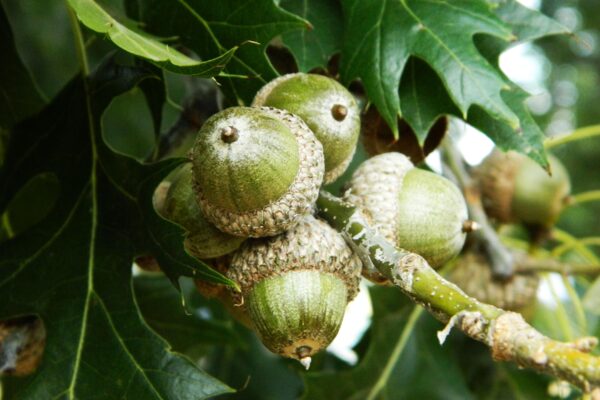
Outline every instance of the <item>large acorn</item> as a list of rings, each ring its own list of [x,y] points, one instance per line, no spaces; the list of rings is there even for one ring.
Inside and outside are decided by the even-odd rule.
[[[360,277],[361,263],[338,233],[324,222],[307,215],[293,228],[281,235],[270,238],[247,240],[238,251],[234,252],[227,276],[237,282],[241,288],[241,293],[233,292],[239,304],[243,303],[258,333],[266,347],[275,353],[299,360],[307,369],[310,364],[311,356],[328,345],[337,334],[348,302],[357,294]]]
[[[548,155],[552,175],[550,175],[535,162],[525,155],[512,151],[504,153],[495,149],[482,163],[476,170],[476,174],[482,197],[483,204],[487,214],[500,222],[522,222],[526,224],[547,228],[555,223],[566,204],[570,191],[570,181],[568,173],[559,160],[552,155]]]
[[[402,248],[416,253],[424,257],[433,268],[439,267],[457,255],[463,246],[468,228],[466,203],[460,191],[452,182],[434,173],[416,168],[407,157],[399,153],[391,152],[376,156],[364,162],[354,173],[348,184],[347,197],[361,209],[370,224],[390,242]],[[367,270],[365,276],[377,282],[381,278],[376,272]]]
[[[189,163],[181,167],[175,174],[166,194],[160,211],[164,217],[183,227],[187,232],[184,242],[184,246],[190,254],[200,259],[205,259],[219,257],[230,253],[239,247],[244,240],[242,237],[230,235],[219,230],[206,219],[199,208],[192,185],[192,177],[191,164]]]
[[[283,232],[291,227],[312,208],[323,180],[324,162],[322,147],[306,124],[299,118],[283,110],[265,107],[256,108],[244,107],[231,107],[210,117],[200,130],[191,153],[194,189],[201,209],[206,218],[223,232],[242,237],[257,237],[272,236]]]
[[[253,102],[253,106],[268,106],[286,110],[302,118],[314,133],[317,138],[323,145],[325,157],[325,183],[333,182],[346,170],[354,154],[360,131],[360,112],[354,97],[346,88],[333,79],[322,75],[299,73],[294,73],[281,76],[264,86],[257,94]]]

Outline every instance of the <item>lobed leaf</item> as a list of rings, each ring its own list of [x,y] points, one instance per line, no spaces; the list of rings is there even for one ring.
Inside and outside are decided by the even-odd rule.
[[[305,0],[299,1],[287,0],[280,3],[283,8],[309,21],[311,26],[304,29],[286,33],[282,35],[282,41],[291,51],[295,59],[300,72],[308,72],[316,68],[326,68],[331,57],[342,49],[343,23],[341,5],[336,1]]]
[[[204,276],[215,281],[228,282],[225,278],[186,254],[182,247],[182,229],[158,217],[152,206],[152,192],[158,183],[180,160],[173,160],[151,165],[142,165],[131,159],[114,153],[104,143],[99,121],[102,113],[114,97],[155,76],[142,68],[122,67],[109,60],[88,80],[78,76],[38,115],[22,122],[13,129],[6,161],[0,172],[0,210],[4,210],[15,192],[34,176],[44,173],[55,175],[60,188],[56,204],[44,219],[15,237],[0,244],[0,319],[20,315],[38,315],[46,325],[47,339],[43,360],[37,372],[28,378],[7,380],[5,396],[9,398],[93,398],[196,399],[231,391],[228,387],[200,370],[189,360],[171,351],[168,344],[148,327],[141,317],[133,296],[131,280],[131,261],[139,254],[153,253],[174,282],[180,274]]]
[[[182,45],[190,49],[203,58],[217,57],[230,48],[251,42],[239,48],[224,70],[226,76],[217,78],[231,101],[241,104],[249,104],[260,87],[275,77],[276,73],[265,54],[265,48],[272,39],[285,32],[305,27],[307,22],[277,6],[272,0],[228,0],[220,1],[217,6],[214,2],[182,0],[175,1],[165,0],[128,0],[128,10],[134,10],[137,17],[149,32],[163,36],[176,36]]]

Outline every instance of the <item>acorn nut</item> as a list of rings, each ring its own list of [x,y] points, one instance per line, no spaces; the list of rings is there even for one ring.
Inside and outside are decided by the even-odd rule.
[[[231,107],[210,117],[200,130],[191,153],[194,188],[200,208],[207,219],[223,232],[242,237],[257,237],[272,236],[283,232],[296,224],[301,217],[312,209],[322,183],[324,171],[324,159],[322,147],[306,124],[299,118],[285,111],[267,107],[254,108],[248,107]]]
[[[481,192],[482,200],[486,213],[501,223],[519,222],[548,229],[555,223],[561,212],[568,202],[570,190],[570,181],[568,173],[560,161],[552,155],[548,155],[552,173],[551,176],[534,161],[522,154],[512,151],[504,153],[495,149],[478,167],[475,174]]]
[[[333,79],[322,75],[299,73],[294,73],[281,76],[264,86],[256,95],[253,102],[253,106],[268,106],[286,110],[302,118],[314,133],[323,146],[325,157],[325,174],[324,183],[331,183],[341,176],[350,163],[354,154],[360,131],[360,113],[354,96],[343,86]]]
[[[448,278],[451,281],[455,283],[469,295],[485,303],[491,304],[506,310],[521,311],[535,301],[540,280],[538,275],[534,273],[526,273],[516,274],[508,279],[502,280],[494,278],[492,274],[492,269],[484,255],[475,251],[467,251],[457,261]]]
[[[399,153],[393,152],[379,155],[365,161],[354,173],[348,184],[347,196],[364,214],[370,224],[374,228],[389,241],[397,246],[420,255],[434,268],[439,267],[457,255],[463,247],[466,236],[468,222],[466,202],[458,188],[450,181],[434,173],[416,168],[407,157]],[[381,277],[374,268],[367,266],[363,274],[374,282],[381,283]]]
[[[293,228],[281,235],[270,238],[248,240],[240,249],[233,253],[227,276],[238,283],[242,293],[231,291],[239,304],[243,303],[262,341],[269,350],[286,357],[297,359],[308,369],[312,355],[329,345],[339,330],[347,304],[357,294],[360,277],[361,264],[339,233],[324,222],[307,215]]]
[[[184,242],[184,247],[191,255],[200,259],[208,259],[223,256],[237,249],[245,239],[241,237],[228,234],[219,230],[206,219],[199,208],[192,186],[192,175],[191,164],[187,163],[176,172],[165,196],[161,212],[164,217],[178,224],[187,231]]]

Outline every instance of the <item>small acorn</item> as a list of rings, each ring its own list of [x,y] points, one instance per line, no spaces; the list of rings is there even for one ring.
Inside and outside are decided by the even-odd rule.
[[[404,154],[392,152],[379,155],[365,161],[354,173],[347,186],[346,196],[361,209],[371,226],[379,231],[387,240],[401,248],[414,252],[425,258],[433,268],[439,267],[457,255],[463,247],[467,232],[472,228],[468,220],[466,203],[459,189],[450,181],[434,173],[416,168]],[[376,272],[368,269],[364,272],[365,276],[377,283],[381,283],[381,277]]]
[[[302,118],[314,133],[323,146],[325,157],[325,172],[324,183],[331,183],[341,176],[350,163],[354,154],[360,131],[360,112],[354,97],[345,87],[333,79],[322,75],[299,73],[294,73],[281,76],[264,86],[256,95],[253,102],[253,106],[268,106],[286,110]]]
[[[219,230],[206,219],[199,208],[192,185],[192,177],[191,164],[187,163],[176,172],[165,196],[161,212],[164,217],[180,225],[187,231],[184,243],[186,250],[192,255],[200,259],[208,259],[223,256],[237,249],[245,239],[241,237],[228,234]]]
[[[521,311],[535,301],[540,279],[536,273],[517,274],[506,280],[495,279],[492,274],[492,270],[484,255],[475,251],[469,251],[462,254],[448,277],[449,280],[455,283],[469,295],[485,303],[491,304],[506,310]]]
[[[560,161],[552,155],[548,155],[552,174],[551,176],[535,162],[525,155],[512,151],[505,153],[495,150],[477,167],[476,176],[481,192],[483,205],[488,215],[501,223],[520,222],[531,225],[546,228],[550,227],[555,223],[568,200],[570,191],[570,181],[568,173]]]
[[[231,107],[210,117],[200,130],[191,153],[194,188],[200,208],[207,219],[223,232],[242,237],[257,237],[272,236],[283,232],[296,224],[301,217],[312,209],[323,179],[324,161],[322,147],[306,124],[299,118],[285,111],[267,107],[254,108],[248,107]]]
[[[361,264],[339,233],[324,222],[307,215],[293,228],[283,234],[271,238],[248,240],[238,251],[234,252],[227,276],[240,284],[241,293],[232,292],[239,304],[243,303],[262,341],[268,349],[277,354],[298,360],[308,369],[312,355],[329,345],[339,330],[347,304],[357,294],[360,277]]]

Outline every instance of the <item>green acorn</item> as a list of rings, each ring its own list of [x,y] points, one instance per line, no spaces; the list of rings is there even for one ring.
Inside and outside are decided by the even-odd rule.
[[[433,268],[439,267],[457,255],[462,248],[470,225],[468,220],[466,203],[459,189],[450,181],[434,173],[415,168],[406,156],[394,152],[381,154],[366,161],[356,170],[348,184],[347,196],[351,202],[357,205],[365,215],[369,223],[390,242],[402,248],[416,253],[424,257]],[[368,265],[364,275],[377,283],[381,277],[375,270],[369,270]]]
[[[484,255],[473,251],[468,251],[460,257],[447,279],[455,283],[469,295],[485,303],[491,304],[506,310],[521,311],[535,301],[540,280],[538,274],[532,273],[515,275],[506,280],[495,279],[492,275],[492,270]]]
[[[340,235],[326,223],[307,215],[296,226],[283,234],[271,238],[248,240],[233,256],[227,276],[238,283],[242,293],[233,292],[239,304],[243,303],[263,343],[273,352],[289,358],[298,359],[307,369],[310,364],[311,356],[328,345],[336,336],[342,321],[347,304],[358,292],[361,264]]]
[[[301,217],[312,209],[323,179],[324,163],[322,147],[311,131],[301,119],[285,111],[272,108],[231,107],[210,117],[200,130],[191,153],[194,188],[201,209],[206,218],[222,231],[236,236],[247,237],[272,236],[283,232],[296,224]]]
[[[257,94],[253,102],[253,106],[268,106],[286,110],[302,118],[314,133],[323,146],[325,157],[325,174],[324,183],[330,183],[336,180],[347,168],[351,161],[355,151],[360,131],[360,112],[354,97],[346,88],[333,79],[322,75],[299,73],[295,73],[282,76],[265,85]]]
[[[546,228],[550,227],[555,223],[568,200],[570,191],[570,181],[568,173],[560,161],[552,155],[548,155],[552,177],[535,162],[525,155],[512,151],[505,153],[495,150],[483,162],[476,170],[477,179],[486,213],[500,222],[520,222],[531,225]]]
[[[189,163],[181,167],[175,175],[166,194],[162,207],[162,216],[182,226],[187,232],[184,242],[184,246],[190,254],[200,259],[208,259],[223,256],[237,249],[245,239],[222,232],[209,222],[202,213],[198,205],[192,185],[192,177],[191,164]]]

